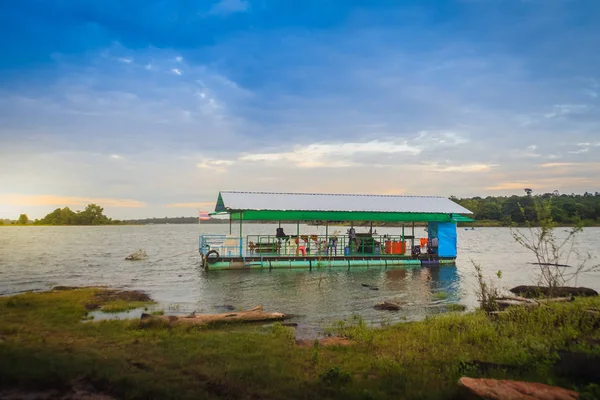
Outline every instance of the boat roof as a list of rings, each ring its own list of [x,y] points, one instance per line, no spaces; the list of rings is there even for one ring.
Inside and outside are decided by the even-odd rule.
[[[390,195],[358,194],[291,193],[271,192],[220,191],[215,209],[216,213],[225,212],[238,215],[240,219],[281,220],[310,219],[328,220],[399,221],[442,221],[451,220],[456,221],[460,214],[472,214],[472,212],[447,198],[438,196],[412,196]]]

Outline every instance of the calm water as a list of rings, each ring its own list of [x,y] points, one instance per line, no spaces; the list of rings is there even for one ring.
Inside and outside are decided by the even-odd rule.
[[[535,269],[528,262],[534,261],[533,256],[513,242],[508,228],[459,229],[459,255],[456,267],[387,269],[332,269],[324,271],[293,270],[255,271],[200,271],[197,247],[198,233],[226,233],[227,225],[151,225],[146,226],[60,227],[6,227],[0,229],[0,295],[36,290],[46,290],[57,285],[102,285],[146,291],[169,312],[223,312],[227,304],[238,309],[262,305],[268,310],[293,314],[296,322],[312,329],[318,326],[325,327],[356,312],[371,322],[420,319],[439,310],[440,303],[458,302],[472,308],[475,304],[472,260],[479,263],[490,276],[502,269],[501,288],[533,283]],[[600,262],[599,228],[587,228],[578,238],[580,252],[591,253],[596,264]],[[397,300],[404,304],[403,310],[395,313],[375,310],[372,305],[382,300]],[[600,290],[600,271],[579,277],[577,284]],[[245,233],[274,234],[275,225],[253,225],[245,226]],[[139,248],[144,249],[149,256],[147,260],[134,262],[123,260],[126,256]],[[301,226],[301,233],[325,233],[323,228]],[[397,228],[381,228],[378,233],[399,233]],[[363,283],[379,287],[377,291],[362,287]],[[416,236],[425,235],[423,228],[416,228]],[[295,232],[295,226],[284,226],[287,232]],[[564,229],[556,229],[561,235]]]

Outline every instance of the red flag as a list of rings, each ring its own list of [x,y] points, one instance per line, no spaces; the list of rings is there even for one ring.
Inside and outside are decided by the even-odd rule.
[[[199,220],[210,220],[210,217],[208,212],[203,211],[199,211]]]

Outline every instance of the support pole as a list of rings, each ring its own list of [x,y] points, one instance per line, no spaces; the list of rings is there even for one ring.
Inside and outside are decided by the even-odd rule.
[[[412,240],[411,249],[413,249],[415,245],[415,223],[416,222],[412,221]]]
[[[240,213],[240,252],[240,256],[244,255],[243,254],[243,213],[244,212]]]
[[[329,247],[328,230],[328,221],[326,221],[325,230],[325,240],[326,244],[325,247],[327,250],[328,255],[330,251]]]
[[[297,221],[297,234],[296,238],[297,242],[296,251],[296,255],[297,257],[300,253],[300,248],[299,250],[300,243],[299,226],[299,221]]]
[[[232,215],[233,214],[229,213],[229,233],[231,236],[232,232]]]

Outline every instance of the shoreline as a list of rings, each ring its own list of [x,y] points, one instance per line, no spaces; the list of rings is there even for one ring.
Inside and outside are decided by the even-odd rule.
[[[510,313],[493,317],[479,311],[446,313],[420,321],[369,328],[359,315],[326,329],[332,338],[309,342],[296,340],[294,328],[283,323],[215,323],[198,326],[171,323],[169,318],[158,311],[144,323],[139,319],[94,321],[91,317],[96,310],[117,312],[146,307],[153,301],[142,293],[103,288],[65,288],[61,290],[19,294],[0,298],[0,398],[4,390],[63,390],[77,383],[88,387],[91,391],[116,398],[183,399],[208,398],[340,398],[361,398],[452,399],[459,395],[457,381],[462,376],[521,380],[553,384],[564,388],[597,394],[597,369],[589,367],[599,361],[600,317],[587,313],[587,309],[600,309],[600,298],[577,298],[573,303],[557,303],[535,309],[515,308]],[[565,367],[557,353],[589,357],[589,361]]]

